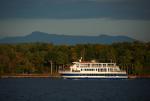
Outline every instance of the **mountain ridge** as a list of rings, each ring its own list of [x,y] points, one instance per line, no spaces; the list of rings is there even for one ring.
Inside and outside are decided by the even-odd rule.
[[[25,36],[8,37],[7,37],[0,39],[0,43],[26,43],[41,42],[45,43],[62,44],[67,44],[71,45],[78,44],[84,44],[88,43],[95,44],[111,44],[117,42],[132,42],[136,40],[127,36],[120,36],[122,35],[116,36],[112,36],[103,34],[98,36],[87,36],[81,35],[83,36],[77,35],[65,35],[51,34],[43,32],[37,31],[35,31]]]

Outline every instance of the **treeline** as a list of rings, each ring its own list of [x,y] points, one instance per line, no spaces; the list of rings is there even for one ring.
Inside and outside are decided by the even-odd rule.
[[[71,64],[72,61],[78,61],[78,59],[82,56],[84,61],[87,61],[95,59],[96,61],[103,62],[115,62],[123,69],[127,70],[129,74],[150,74],[150,42],[146,43],[141,42],[137,42],[129,43],[126,42],[122,43],[115,43],[110,45],[94,44],[80,44],[69,46],[71,45],[56,45],[44,43],[35,43],[15,44],[0,44],[0,74],[22,73],[50,73],[51,71],[51,62],[53,67],[53,72],[57,72],[59,67],[62,66],[66,65]]]

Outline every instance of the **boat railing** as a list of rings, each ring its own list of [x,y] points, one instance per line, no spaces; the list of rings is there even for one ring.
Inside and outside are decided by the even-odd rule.
[[[80,70],[72,70],[72,72],[80,72]]]
[[[59,73],[64,72],[70,72],[70,70],[59,70]]]

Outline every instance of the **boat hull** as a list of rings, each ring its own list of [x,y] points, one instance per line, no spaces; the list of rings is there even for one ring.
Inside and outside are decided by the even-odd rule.
[[[67,79],[127,79],[128,78],[127,74],[81,74],[67,73],[69,74],[65,73],[62,73],[61,76],[62,78]]]

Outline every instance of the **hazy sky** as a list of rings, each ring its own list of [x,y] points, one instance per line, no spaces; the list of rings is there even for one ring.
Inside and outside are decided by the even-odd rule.
[[[133,38],[145,41],[150,41],[150,0],[0,0],[0,36],[20,36],[29,34],[34,31],[40,31],[54,34],[77,35],[98,35],[102,34],[115,35],[124,35],[129,36]]]

